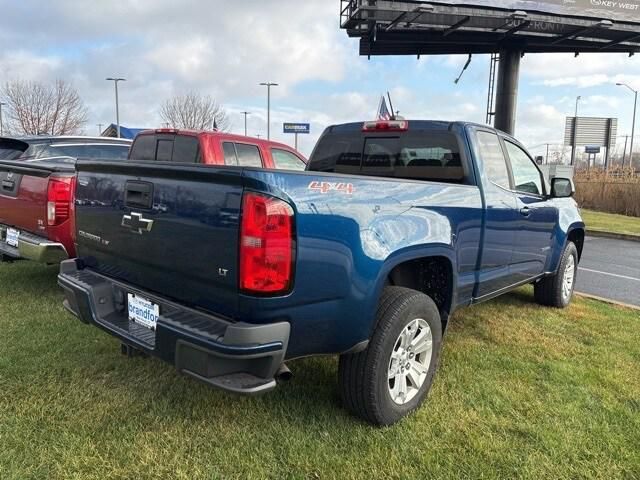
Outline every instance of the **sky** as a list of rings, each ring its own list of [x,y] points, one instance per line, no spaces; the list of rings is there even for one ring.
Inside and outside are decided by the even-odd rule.
[[[300,136],[299,149],[308,156],[324,127],[334,123],[374,119],[381,94],[390,90],[395,109],[408,119],[467,120],[485,122],[489,56],[476,55],[458,85],[453,84],[466,60],[466,56],[380,57],[367,58],[358,56],[358,42],[339,29],[339,0],[171,0],[71,1],[0,0],[0,84],[16,79],[46,81],[62,79],[72,82],[89,108],[89,121],[85,128],[87,134],[97,134],[99,125],[115,122],[113,83],[105,81],[105,77],[124,77],[128,80],[120,85],[120,124],[129,127],[160,127],[159,108],[164,100],[190,91],[212,96],[226,109],[235,133],[244,132],[243,111],[249,111],[248,134],[266,136],[266,89],[258,83],[270,81],[280,83],[272,89],[272,139],[293,145],[293,136],[282,133],[282,122],[310,122],[312,134]],[[576,96],[581,95],[580,115],[619,117],[619,135],[630,134],[633,111],[633,93],[614,84],[621,81],[640,89],[640,55],[610,54],[529,54],[522,60],[516,135],[535,154],[544,154],[544,143],[558,144],[563,141],[565,116],[574,114]],[[618,141],[621,152],[624,139]]]

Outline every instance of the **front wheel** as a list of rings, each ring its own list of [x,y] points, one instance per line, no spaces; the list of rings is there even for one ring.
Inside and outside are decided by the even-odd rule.
[[[339,379],[341,395],[344,405],[354,414],[375,425],[389,425],[396,422],[420,406],[429,392],[438,363],[442,341],[442,323],[437,307],[431,298],[417,291],[399,287],[386,287],[381,297],[377,313],[377,327],[366,350],[359,353],[341,355],[339,365]]]
[[[576,247],[572,242],[568,242],[561,258],[559,268],[555,275],[544,278],[537,282],[534,286],[534,294],[536,302],[543,305],[559,308],[566,308],[570,303],[573,296],[577,276],[578,262],[578,255]]]

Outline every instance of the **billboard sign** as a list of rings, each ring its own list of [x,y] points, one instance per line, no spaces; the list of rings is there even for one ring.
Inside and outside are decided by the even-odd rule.
[[[283,132],[286,134],[310,134],[310,123],[283,123]]]
[[[640,23],[640,0],[625,0],[621,1],[615,0],[504,0],[500,2],[493,0],[471,0],[467,1],[457,0],[442,1],[442,3],[460,6],[476,6],[508,9],[513,10],[523,10],[529,12],[536,12],[553,14],[614,20],[624,22]]]
[[[565,146],[597,146],[608,147],[615,146],[616,142],[618,120],[614,118],[582,117],[578,117],[577,122],[575,117],[567,117],[565,127]]]

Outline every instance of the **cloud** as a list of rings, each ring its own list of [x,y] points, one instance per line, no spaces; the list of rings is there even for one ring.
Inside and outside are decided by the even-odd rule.
[[[534,85],[541,85],[551,87],[567,87],[588,88],[621,82],[628,82],[640,86],[640,64],[635,56],[631,57],[625,54],[599,53],[601,54],[587,54],[577,57],[566,54],[533,54],[525,56],[522,65],[522,75],[527,78],[531,78]]]
[[[274,1],[245,0],[238,2],[187,0],[178,2],[165,0],[136,0],[87,4],[69,0],[42,3],[31,0],[16,2],[0,0],[0,9],[3,13],[3,28],[0,32],[3,48],[0,52],[0,83],[15,78],[48,81],[58,78],[72,80],[89,106],[92,121],[106,123],[113,118],[113,86],[105,81],[105,77],[114,75],[126,77],[128,81],[120,86],[122,123],[133,126],[155,126],[159,123],[158,108],[163,100],[176,94],[194,91],[212,95],[225,105],[243,101],[250,105],[262,100],[265,91],[257,84],[262,81],[278,81],[280,86],[272,91],[275,100],[291,95],[304,82],[320,81],[334,84],[344,79],[352,45],[344,33],[337,28],[336,8],[323,0],[284,0]]]
[[[293,137],[282,134],[281,122],[299,121],[312,123],[312,135],[300,136],[300,149],[309,155],[319,134],[329,124],[374,118],[380,94],[391,91],[395,109],[408,118],[485,121],[489,57],[476,55],[458,85],[453,85],[468,56],[373,57],[370,61],[358,55],[358,42],[338,28],[337,0],[245,0],[234,2],[219,0],[122,0],[115,2],[12,0],[0,0],[3,24],[0,35],[0,83],[13,78],[50,81],[60,77],[73,82],[89,107],[91,120],[86,131],[95,133],[97,123],[109,123],[115,119],[113,85],[103,79],[115,75],[128,78],[120,89],[120,109],[122,124],[135,127],[159,126],[158,106],[168,97],[191,91],[213,96],[228,109],[235,132],[244,132],[241,111],[250,110],[249,134],[266,133],[266,90],[257,83],[274,80],[281,85],[272,90],[272,138],[293,144]],[[528,144],[557,140],[564,127],[564,116],[573,112],[576,95],[582,95],[581,110],[583,114],[620,116],[622,130],[632,113],[631,93],[610,85],[617,81],[640,87],[640,58],[617,54],[570,55],[566,54],[530,54],[523,58],[518,113],[517,134]]]

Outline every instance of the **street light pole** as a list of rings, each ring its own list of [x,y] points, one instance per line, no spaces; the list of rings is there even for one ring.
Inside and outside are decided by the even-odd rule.
[[[270,91],[272,86],[278,86],[278,84],[277,83],[269,82],[264,82],[259,84],[262,86],[266,86],[267,88],[267,139],[270,140]]]
[[[100,124],[97,124],[98,129],[98,133],[100,136],[102,132],[102,128],[103,124],[99,123]]]
[[[246,138],[247,134],[247,118],[251,113],[252,112],[244,111],[240,113],[244,115],[244,135]]]
[[[633,114],[632,129],[630,151],[630,166],[633,167],[633,160],[634,140],[635,132],[636,116],[638,95],[638,91],[634,89],[625,83],[616,83],[617,86],[623,86],[627,88],[634,93],[635,100],[634,101],[634,109]],[[623,168],[624,166],[624,158],[623,160]]]
[[[6,103],[2,102],[0,102],[0,136],[3,135],[3,129],[2,110],[2,106],[8,105]]]
[[[115,86],[115,95],[116,115],[117,137],[118,138],[122,137],[121,136],[120,128],[119,111],[118,88],[118,82],[122,81],[126,81],[126,79],[124,78],[116,78],[110,77],[105,79],[108,81],[113,81]]]
[[[579,101],[581,100],[581,96],[576,96],[576,100],[573,135],[573,141],[571,157],[571,165],[573,166],[575,163],[576,150],[577,148],[576,144],[577,140],[578,122],[578,109]]]

